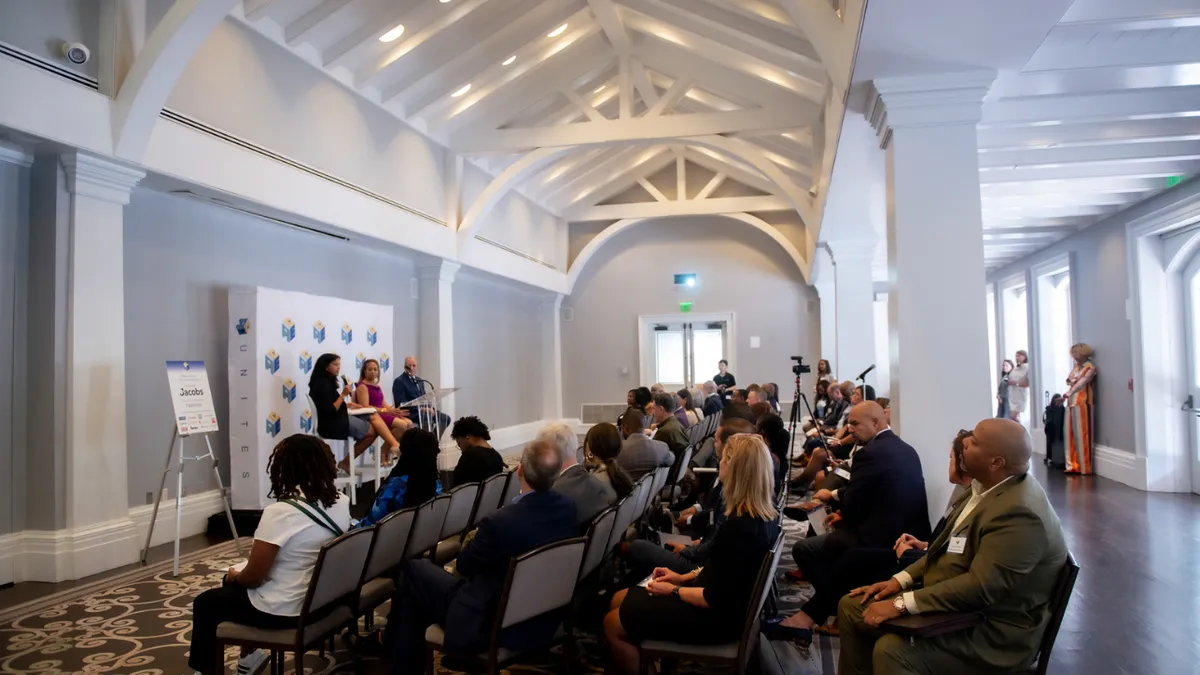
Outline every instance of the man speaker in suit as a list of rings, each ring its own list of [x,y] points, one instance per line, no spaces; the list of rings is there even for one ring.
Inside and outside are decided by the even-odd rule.
[[[560,422],[545,425],[538,433],[537,440],[549,443],[556,448],[559,454],[561,465],[560,473],[552,487],[555,492],[568,496],[574,501],[577,511],[577,522],[581,529],[586,527],[594,517],[617,501],[617,494],[611,485],[600,480],[586,470],[579,462],[579,444],[578,437],[570,425]]]
[[[409,356],[404,359],[404,372],[393,381],[392,391],[394,405],[399,408],[405,403],[416,399],[426,393],[425,381],[418,376],[418,364],[415,357]],[[437,429],[435,433],[439,438],[444,430],[449,427],[451,419],[444,413],[438,412],[436,416]],[[421,417],[417,406],[405,408],[409,413],[409,418],[416,424],[421,424]],[[426,416],[432,416],[433,408],[425,408]]]
[[[424,633],[435,622],[445,629],[445,647],[448,652],[470,652],[484,649],[494,622],[494,616],[512,558],[547,544],[578,535],[576,508],[569,498],[550,490],[562,467],[557,448],[546,442],[535,441],[524,448],[517,475],[521,481],[523,497],[480,522],[474,538],[463,548],[457,559],[457,572],[462,578],[454,576],[427,559],[405,562],[401,583],[392,605],[385,641],[390,651],[388,675],[407,675],[424,672],[425,657]],[[502,647],[519,650],[531,648],[550,640],[560,624],[560,617],[548,616],[535,618],[507,628],[501,638]]]
[[[1012,420],[990,419],[979,423],[964,444],[963,467],[975,479],[971,495],[947,517],[948,526],[930,543],[926,556],[889,580],[855,590],[841,600],[838,619],[841,636],[840,674],[846,675],[968,672],[981,674],[1023,672],[1035,658],[1051,614],[1050,599],[1066,562],[1067,550],[1060,523],[1041,486],[1028,472],[1033,445],[1024,427]],[[883,623],[901,615],[940,612],[981,612],[985,618],[979,626],[934,637],[909,640],[881,629]]]
[[[644,432],[644,419],[641,413],[631,407],[621,418],[621,431],[624,439],[616,460],[617,464],[626,470],[634,481],[660,467],[670,467],[673,463],[674,457],[665,443],[650,439]]]

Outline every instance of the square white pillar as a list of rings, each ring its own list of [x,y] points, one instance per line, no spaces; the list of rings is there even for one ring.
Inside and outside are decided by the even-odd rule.
[[[889,328],[891,340],[891,382],[893,427],[921,455],[931,517],[941,515],[951,489],[947,479],[950,446],[957,431],[990,416],[989,383],[984,261],[976,127],[981,117],[981,104],[996,74],[991,71],[875,81],[869,114],[887,154],[889,287]]]
[[[831,368],[835,368],[837,363],[837,325],[836,302],[836,281],[830,253],[824,246],[819,244],[815,252],[815,258],[811,278],[811,284],[816,290],[818,295],[820,316],[820,348],[817,358],[829,361]],[[817,364],[812,362],[813,372],[815,377]],[[834,370],[834,375],[839,374]]]
[[[564,296],[560,294],[555,294],[541,301],[540,306],[544,360],[542,367],[542,397],[543,419],[556,420],[564,417],[563,404],[562,371],[561,307]]]
[[[421,262],[418,267],[419,288],[418,307],[418,353],[420,376],[432,382],[438,389],[455,387],[454,357],[453,310],[452,286],[456,274],[460,267],[458,263],[438,259]],[[458,453],[454,447],[450,452],[443,450],[441,463],[443,468],[452,468],[457,463]],[[455,420],[455,398],[453,394],[443,401],[440,411]]]
[[[852,380],[875,363],[874,295],[872,267],[876,245],[875,241],[856,240],[827,242],[833,265],[835,280],[836,328],[837,360],[832,364],[838,380]],[[874,377],[869,374],[865,382],[874,386]]]

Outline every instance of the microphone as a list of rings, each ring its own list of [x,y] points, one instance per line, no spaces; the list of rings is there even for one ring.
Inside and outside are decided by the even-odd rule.
[[[857,377],[858,380],[864,380],[865,376],[875,369],[876,365],[872,364]]]

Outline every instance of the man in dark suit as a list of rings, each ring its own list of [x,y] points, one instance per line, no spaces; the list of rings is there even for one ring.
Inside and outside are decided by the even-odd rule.
[[[818,489],[813,500],[834,506],[839,511],[831,518],[836,528],[828,534],[801,540],[792,549],[798,569],[814,587],[816,594],[805,606],[804,611],[788,620],[785,625],[803,628],[812,626],[812,620],[822,621],[836,611],[840,593],[836,593],[831,576],[847,551],[860,547],[884,547],[893,545],[902,534],[909,533],[922,540],[930,534],[925,486],[919,457],[914,449],[895,435],[887,424],[884,410],[872,400],[858,404],[851,410],[848,425],[857,442],[865,446],[856,453],[848,484],[837,490]]]
[[[660,467],[670,467],[675,459],[666,444],[649,438],[644,432],[643,415],[631,407],[621,418],[621,430],[624,440],[616,459],[617,464],[626,470],[634,481]]]
[[[705,394],[705,399],[702,406],[702,410],[706,418],[720,413],[724,406],[724,402],[717,390],[716,384],[711,379],[703,384],[703,390]]]
[[[560,421],[545,426],[538,433],[537,440],[547,442],[556,448],[559,454],[561,470],[552,487],[555,492],[566,495],[573,500],[577,511],[577,522],[580,528],[586,528],[590,521],[603,510],[616,503],[617,495],[613,487],[595,477],[579,464],[579,448],[578,436],[570,426]]]
[[[561,468],[558,451],[552,444],[536,441],[525,447],[517,475],[521,481],[523,497],[480,522],[475,537],[462,550],[457,559],[458,578],[427,559],[409,561],[404,566],[401,584],[392,605],[385,641],[390,652],[388,675],[407,675],[424,672],[424,634],[429,625],[436,623],[445,629],[445,647],[448,652],[471,652],[485,648],[511,559],[541,546],[577,535],[576,508],[569,498],[550,490]],[[519,650],[531,648],[550,639],[558,627],[560,617],[550,616],[531,619],[507,629],[501,639],[503,647]]]
[[[425,381],[418,376],[418,365],[415,357],[410,356],[405,358],[404,365],[404,372],[394,380],[392,388],[394,406],[399,407],[404,403],[414,400],[426,393]],[[440,439],[441,434],[450,424],[449,416],[439,411],[436,416],[437,426],[436,434]],[[421,424],[421,418],[418,407],[413,406],[405,409],[409,412],[409,418],[416,424]],[[433,413],[432,408],[426,408],[427,417]]]

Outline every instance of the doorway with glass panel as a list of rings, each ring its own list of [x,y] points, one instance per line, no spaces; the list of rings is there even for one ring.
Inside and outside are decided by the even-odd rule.
[[[676,391],[682,388],[693,388],[712,378],[718,371],[718,362],[723,359],[730,361],[730,371],[734,372],[734,359],[730,345],[734,344],[732,337],[733,314],[716,314],[692,315],[687,314],[647,316],[639,317],[640,384],[646,386],[660,382],[668,391]]]

